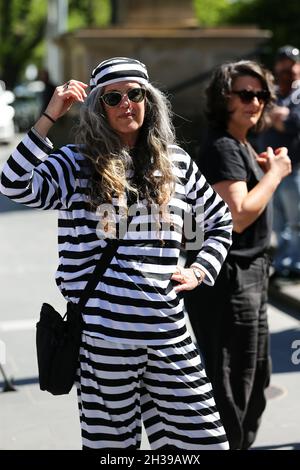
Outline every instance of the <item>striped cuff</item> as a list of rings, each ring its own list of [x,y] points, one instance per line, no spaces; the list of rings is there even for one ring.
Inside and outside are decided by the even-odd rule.
[[[50,153],[53,149],[53,144],[46,136],[45,138],[39,134],[37,130],[36,130],[33,126],[29,132],[29,136],[31,132],[44,144],[44,152],[46,153]],[[49,148],[50,150],[50,151],[48,150]]]

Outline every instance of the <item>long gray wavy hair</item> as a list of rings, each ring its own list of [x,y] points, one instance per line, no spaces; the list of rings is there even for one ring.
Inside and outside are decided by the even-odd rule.
[[[112,197],[122,197],[124,191],[134,193],[137,198],[146,199],[149,204],[154,203],[160,205],[166,204],[174,190],[175,181],[168,146],[175,143],[175,134],[171,119],[171,110],[169,102],[165,95],[150,84],[144,85],[146,90],[145,105],[145,116],[134,151],[125,148],[118,135],[111,127],[106,119],[105,110],[100,97],[103,91],[101,88],[90,93],[81,109],[79,125],[76,130],[76,144],[80,147],[80,151],[89,161],[91,168],[91,174],[89,192],[90,203],[95,207],[104,202],[111,202]],[[133,176],[129,181],[126,177],[126,171],[133,168]]]

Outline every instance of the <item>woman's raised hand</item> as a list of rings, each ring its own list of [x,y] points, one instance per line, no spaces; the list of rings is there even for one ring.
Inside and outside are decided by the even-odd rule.
[[[55,121],[64,115],[71,107],[75,102],[83,102],[87,96],[85,89],[89,86],[83,82],[76,80],[72,79],[63,85],[57,86],[45,111]]]

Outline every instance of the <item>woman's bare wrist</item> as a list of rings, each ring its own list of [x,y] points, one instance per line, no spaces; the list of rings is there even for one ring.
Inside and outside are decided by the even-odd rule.
[[[46,138],[49,131],[53,126],[54,124],[49,118],[42,114],[33,127],[38,133],[41,137]]]

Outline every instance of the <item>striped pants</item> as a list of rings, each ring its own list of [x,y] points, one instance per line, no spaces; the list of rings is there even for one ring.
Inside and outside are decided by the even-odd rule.
[[[179,449],[183,450],[228,449],[227,438],[215,405],[211,385],[206,376],[197,350],[191,338],[177,344],[158,346],[143,346],[110,342],[83,334],[80,352],[80,366],[76,383],[77,387],[83,446],[83,449],[139,449],[141,441],[141,419],[143,421],[152,449]]]

